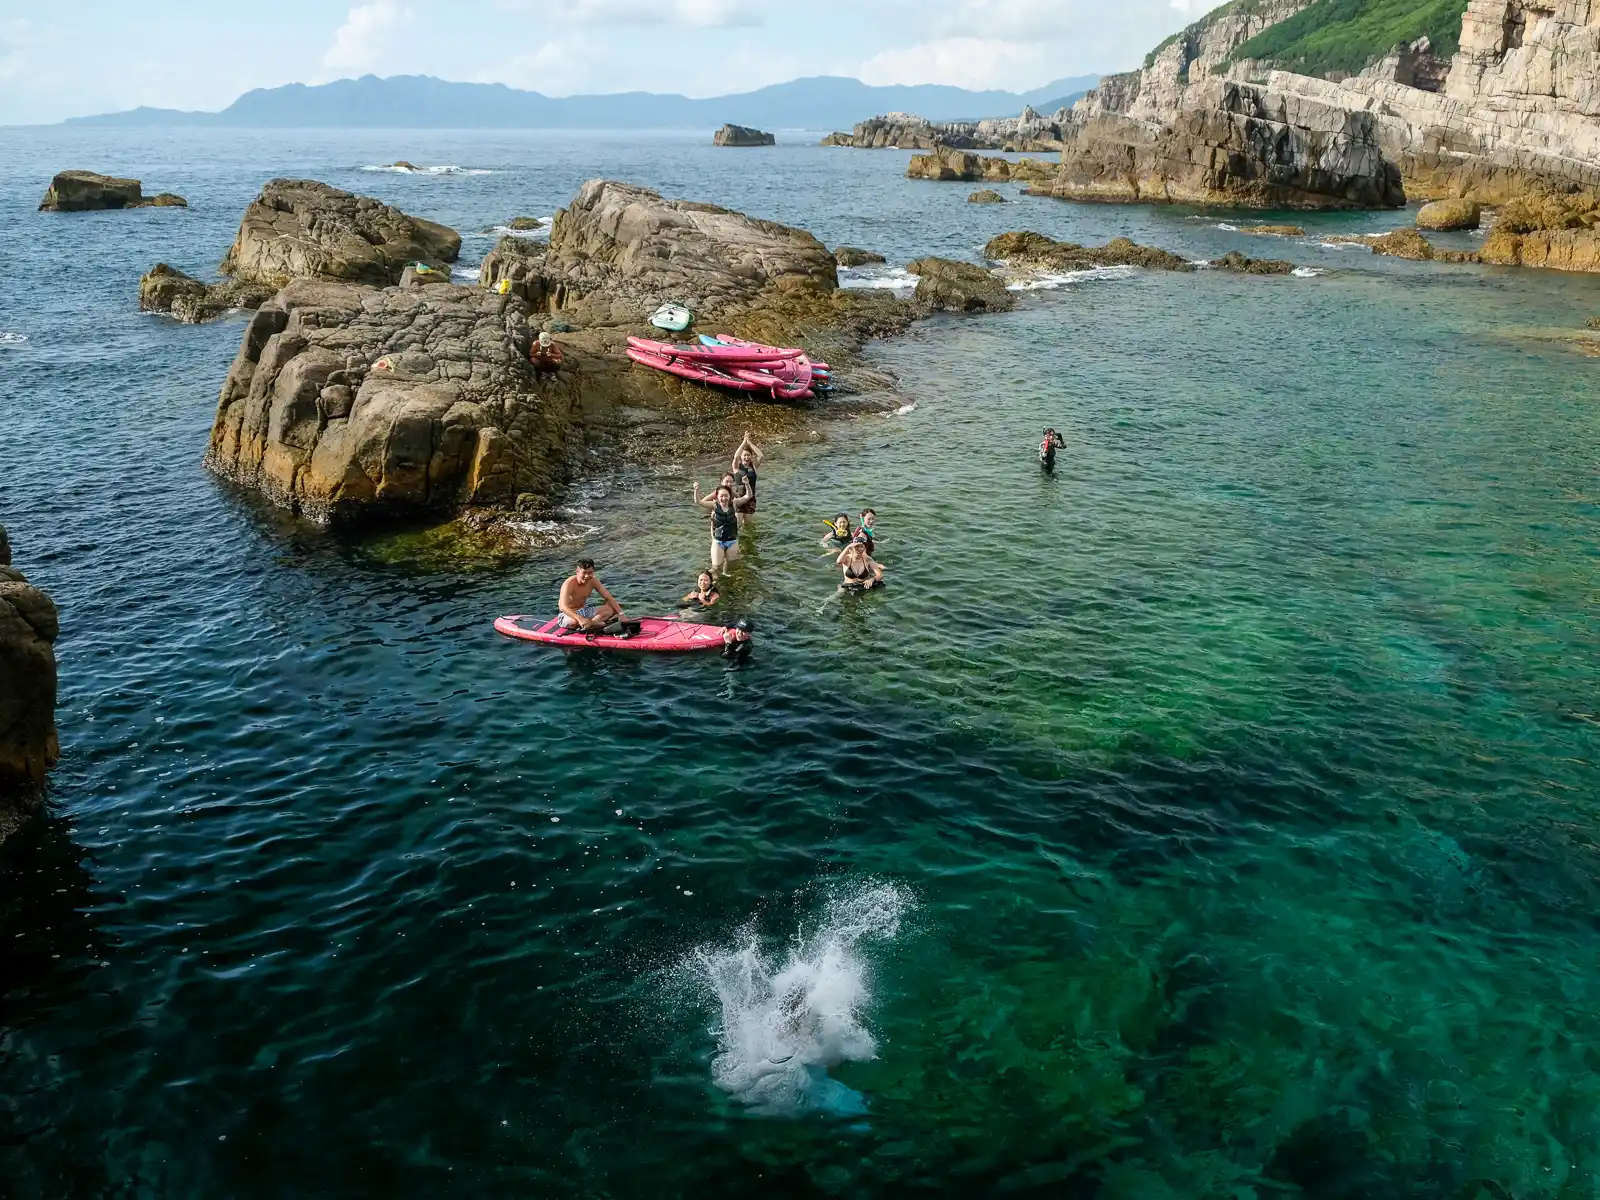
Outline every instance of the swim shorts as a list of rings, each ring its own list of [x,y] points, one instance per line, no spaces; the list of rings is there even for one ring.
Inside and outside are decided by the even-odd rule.
[[[580,616],[585,620],[591,620],[596,616],[598,609],[596,605],[583,606],[578,611]],[[565,613],[561,613],[558,617],[558,625],[563,628],[571,628],[575,625]]]

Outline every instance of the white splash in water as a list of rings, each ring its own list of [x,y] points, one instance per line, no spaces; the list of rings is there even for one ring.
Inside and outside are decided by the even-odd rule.
[[[1045,274],[1013,281],[1007,284],[1007,289],[1012,291],[1053,290],[1076,283],[1127,278],[1135,274],[1136,268],[1129,266],[1110,266],[1058,273]]]
[[[1225,221],[1217,223],[1215,227],[1219,230],[1233,232],[1240,231],[1238,226]]]
[[[859,267],[838,269],[838,283],[841,288],[871,290],[890,290],[898,292],[909,292],[917,286],[920,277],[900,267],[878,264],[870,264]]]
[[[866,1098],[826,1073],[843,1062],[876,1058],[878,1044],[864,1022],[870,999],[870,971],[862,955],[864,944],[893,939],[913,901],[908,892],[896,885],[876,883],[830,896],[814,932],[799,931],[780,961],[765,954],[752,927],[744,929],[732,947],[701,947],[684,964],[710,992],[719,1007],[718,1050],[711,1065],[714,1083],[752,1111],[767,1116],[799,1116],[810,1112],[853,1117],[866,1112]]]
[[[908,415],[916,409],[917,403],[913,401],[900,406],[890,413],[884,415],[889,418]]]
[[[505,224],[495,225],[484,232],[497,237],[508,236],[536,241],[549,240],[553,217],[540,217],[535,219],[538,223],[537,228],[527,228],[517,229]]]
[[[19,345],[24,344],[29,340],[27,335],[21,333],[5,331],[0,331],[0,346],[11,345]]]
[[[488,169],[467,168],[456,165],[416,166],[408,166],[396,164],[366,165],[360,169],[369,172],[381,172],[414,175],[484,175],[496,173]]]
[[[1301,266],[1293,269],[1292,275],[1296,277],[1305,278],[1311,278],[1319,276],[1325,273],[1322,269]]]

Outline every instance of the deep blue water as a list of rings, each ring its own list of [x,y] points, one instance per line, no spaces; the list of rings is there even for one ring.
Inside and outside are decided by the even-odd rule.
[[[102,133],[0,130],[0,513],[22,566],[61,605],[62,758],[45,816],[0,848],[0,1194],[23,1196],[585,1195],[1586,1196],[1596,1194],[1600,691],[1596,364],[1561,338],[1600,308],[1600,280],[1381,260],[1359,250],[1245,236],[1192,212],[1019,202],[967,207],[965,186],[905,182],[899,152],[719,151],[682,137],[409,133]],[[324,179],[462,229],[468,266],[512,215],[549,215],[592,175],[617,177],[785,221],[903,262],[927,252],[969,256],[1006,228],[1095,243],[1120,233],[1198,258],[1237,248],[1318,269],[1309,279],[1122,273],[1030,292],[1009,316],[931,321],[870,353],[917,403],[905,416],[815,420],[815,438],[769,448],[760,515],[727,603],[761,630],[747,663],[561,654],[498,639],[492,617],[547,606],[573,556],[589,552],[633,611],[662,609],[689,587],[706,535],[687,488],[719,465],[692,461],[586,480],[553,547],[509,566],[452,565],[298,525],[200,469],[215,400],[243,319],[190,328],[136,312],[137,276],[157,260],[208,274],[261,181],[283,173]],[[33,212],[52,172],[74,165],[127,174],[189,197],[191,209],[67,215]],[[840,602],[818,540],[826,514],[875,505],[889,589]],[[419,177],[361,169],[400,158],[490,172]],[[1405,215],[1294,218],[1318,231],[1388,228]],[[1067,438],[1055,477],[1040,476],[1032,450],[1047,423]]]

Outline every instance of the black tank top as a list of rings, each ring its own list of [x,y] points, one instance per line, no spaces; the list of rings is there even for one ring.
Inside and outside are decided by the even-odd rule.
[[[745,481],[752,500],[756,497],[757,473],[753,467],[744,467],[739,470],[736,477]]]
[[[738,536],[737,516],[733,509],[724,509],[718,505],[714,504],[712,510],[712,525],[713,537],[718,541],[724,542],[737,540]]]

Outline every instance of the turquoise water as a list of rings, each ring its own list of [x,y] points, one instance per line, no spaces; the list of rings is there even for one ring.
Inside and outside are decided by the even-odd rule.
[[[783,147],[760,166],[682,142],[356,134],[95,141],[83,133],[4,131],[0,232],[20,252],[1,282],[0,398],[0,513],[23,565],[62,605],[62,741],[48,815],[0,849],[0,1175],[16,1196],[573,1195],[1593,1196],[1599,1189],[1597,770],[1600,748],[1595,363],[1545,335],[1600,310],[1596,280],[1403,263],[1235,234],[1193,214],[1034,203],[967,209],[965,191],[898,179],[902,156]],[[1236,247],[1324,270],[1312,279],[1133,273],[1029,293],[1009,316],[935,320],[870,353],[917,403],[905,416],[815,421],[806,438],[770,449],[759,516],[728,602],[760,627],[747,663],[562,655],[496,638],[492,616],[545,605],[580,551],[635,612],[662,608],[688,588],[707,535],[687,493],[717,462],[664,463],[650,473],[598,471],[573,497],[561,545],[504,568],[447,569],[292,523],[199,470],[216,392],[242,325],[187,328],[132,313],[137,273],[161,257],[198,272],[216,261],[259,180],[291,170],[367,191],[467,230],[553,210],[586,175],[611,174],[771,215],[892,256],[971,252],[1006,227],[1095,242],[1120,232],[1200,258]],[[48,219],[30,211],[52,170],[82,161],[188,194],[196,209]],[[875,505],[888,589],[840,601],[819,539],[825,514]],[[422,179],[358,170],[399,157],[495,171]],[[1053,478],[1033,461],[1044,424],[1067,439]],[[1323,229],[1382,228],[1391,216],[1310,219]]]

